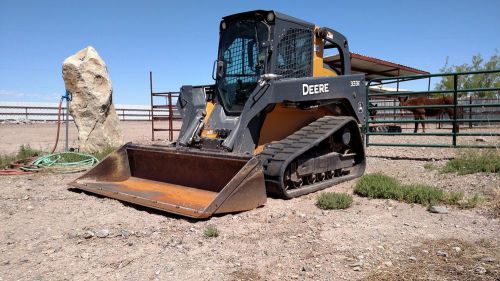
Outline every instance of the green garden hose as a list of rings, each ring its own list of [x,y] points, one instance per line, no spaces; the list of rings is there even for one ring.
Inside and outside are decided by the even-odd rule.
[[[69,152],[59,152],[61,153],[49,154],[38,158],[29,165],[19,168],[25,171],[35,172],[44,171],[48,171],[58,173],[72,173],[84,171],[95,165],[99,160],[92,155],[83,153]]]

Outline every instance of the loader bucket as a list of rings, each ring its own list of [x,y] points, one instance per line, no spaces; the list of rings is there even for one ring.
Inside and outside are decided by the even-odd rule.
[[[151,146],[144,146],[128,143],[111,154],[91,170],[70,184],[78,189],[108,197],[177,214],[194,218],[207,218],[214,214],[236,212],[253,209],[264,204],[266,200],[265,182],[261,164],[258,159],[218,153],[207,153],[199,150],[177,149],[173,147]]]

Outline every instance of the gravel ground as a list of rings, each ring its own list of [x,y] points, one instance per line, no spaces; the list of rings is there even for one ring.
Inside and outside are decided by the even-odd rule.
[[[264,207],[243,213],[220,216],[202,221],[190,220],[72,190],[66,184],[79,175],[33,175],[0,177],[0,280],[357,280],[364,279],[377,280],[383,272],[404,272],[409,260],[423,266],[425,258],[440,259],[446,264],[447,257],[437,255],[437,251],[449,253],[454,251],[449,244],[438,241],[452,239],[466,245],[487,244],[485,252],[464,251],[464,260],[473,260],[478,262],[462,264],[462,268],[471,274],[451,279],[468,280],[471,276],[479,280],[493,280],[500,277],[500,231],[499,218],[492,215],[487,205],[468,210],[448,207],[449,214],[436,214],[428,212],[425,207],[388,200],[372,200],[355,196],[352,208],[340,211],[323,211],[314,206],[317,193],[290,200],[269,199]],[[454,154],[448,149],[396,148],[369,147],[367,172],[383,172],[406,182],[418,182],[432,184],[451,191],[463,191],[467,194],[477,193],[487,196],[498,194],[500,187],[500,176],[481,174],[460,176],[425,170],[422,159],[433,158],[439,166]],[[352,193],[354,180],[324,190]],[[218,238],[205,238],[202,232],[212,224],[221,232]]]

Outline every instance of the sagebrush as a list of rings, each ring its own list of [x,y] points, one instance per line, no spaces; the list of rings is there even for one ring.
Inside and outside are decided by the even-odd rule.
[[[472,208],[478,205],[483,200],[480,196],[476,194],[472,197],[465,199],[463,192],[447,192],[435,186],[420,184],[403,184],[395,178],[379,173],[373,173],[362,176],[356,183],[354,191],[358,195],[371,198],[384,199],[391,199],[408,203],[414,203],[428,206],[439,203],[443,203],[452,205],[456,205],[462,208]]]
[[[320,194],[317,198],[317,200],[316,205],[321,209],[327,210],[336,209],[345,209],[350,207],[353,201],[353,199],[351,195],[345,193],[325,192]]]
[[[219,236],[219,231],[215,226],[211,225],[204,230],[204,235],[205,237],[214,238]]]
[[[434,204],[434,203],[442,201],[444,197],[444,191],[434,186],[419,184],[403,185],[396,179],[381,173],[366,174],[357,181],[355,188],[355,193],[365,197],[389,199],[411,203],[416,203],[426,205]]]

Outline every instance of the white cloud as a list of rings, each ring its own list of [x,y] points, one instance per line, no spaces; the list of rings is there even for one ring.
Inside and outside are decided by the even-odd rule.
[[[7,97],[25,97],[26,95],[25,93],[14,91],[4,90],[0,90],[0,96]]]
[[[16,91],[8,90],[4,90],[0,89],[0,99],[5,98],[10,100],[14,100],[27,101],[27,100],[34,101],[57,101],[61,95],[61,94],[54,93],[44,94],[35,94]]]

